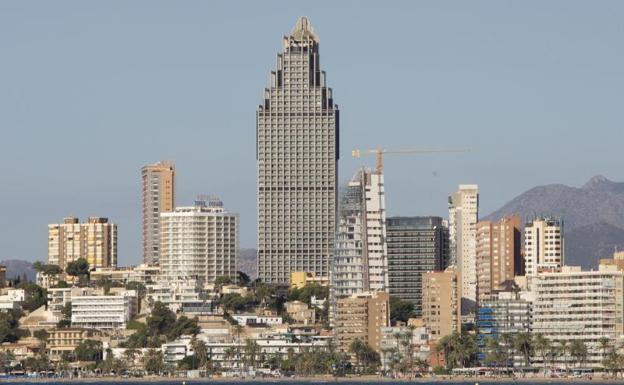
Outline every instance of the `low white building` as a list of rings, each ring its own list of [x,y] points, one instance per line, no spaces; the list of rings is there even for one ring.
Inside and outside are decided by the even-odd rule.
[[[409,345],[411,345],[411,350],[413,354],[413,359],[426,360],[429,356],[430,352],[429,341],[429,335],[425,327],[418,327],[412,328],[405,326],[397,327],[381,327],[381,339],[380,346],[382,366],[385,370],[389,369],[393,354],[398,354],[401,359],[407,355]]]
[[[71,318],[72,326],[85,328],[104,329],[125,328],[128,321],[137,314],[138,302],[137,292],[133,290],[126,290],[117,294],[109,295],[92,295],[72,297],[72,316]]]
[[[240,325],[247,326],[268,326],[281,325],[283,322],[282,317],[274,316],[264,316],[252,314],[236,314],[232,316]]]
[[[21,305],[26,299],[27,293],[22,289],[18,289],[8,288],[10,289],[3,290],[4,294],[0,296],[0,310],[17,310],[21,309]]]
[[[577,340],[582,341],[589,351],[583,365],[591,367],[601,367],[606,352],[599,344],[600,338],[606,338],[614,344],[623,338],[624,316],[624,273],[614,265],[600,265],[599,271],[581,271],[580,267],[563,266],[562,272],[540,273],[531,281],[534,300],[532,308],[532,334],[540,333],[556,345],[558,341],[566,341],[570,344]],[[561,367],[571,365],[574,360],[569,353],[555,357],[555,364]],[[533,361],[541,361],[541,357],[535,357]]]
[[[47,296],[48,310],[52,312],[55,317],[59,320],[63,319],[62,310],[67,304],[71,302],[72,294],[72,288],[49,288],[47,291]]]
[[[195,279],[182,279],[170,281],[161,279],[158,282],[147,286],[147,293],[146,297],[151,307],[157,302],[165,303],[171,311],[178,313],[182,313],[194,315],[207,314],[214,314],[215,310],[214,301],[208,297],[202,286],[200,281]]]

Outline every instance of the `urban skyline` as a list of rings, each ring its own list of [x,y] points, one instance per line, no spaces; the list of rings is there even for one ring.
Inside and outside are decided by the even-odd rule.
[[[453,145],[472,147],[470,154],[389,160],[386,172],[388,215],[445,215],[445,196],[460,183],[478,183],[484,200],[480,212],[487,214],[532,185],[560,182],[577,186],[596,173],[623,180],[613,146],[622,138],[613,103],[622,97],[621,56],[615,48],[621,34],[610,27],[621,5],[594,8],[565,3],[569,13],[555,27],[528,7],[515,9],[513,16],[502,5],[445,7],[407,4],[402,15],[393,14],[393,23],[380,21],[382,28],[366,28],[379,18],[391,12],[369,5],[354,8],[340,3],[330,14],[285,3],[282,12],[273,15],[248,2],[248,11],[240,13],[225,5],[172,12],[164,7],[131,6],[123,12],[102,7],[84,10],[83,18],[76,18],[69,5],[32,10],[17,3],[3,5],[1,15],[18,15],[1,23],[15,40],[7,45],[7,60],[0,65],[10,76],[0,97],[7,109],[0,122],[9,132],[6,151],[0,152],[1,165],[20,164],[20,173],[9,171],[0,195],[3,213],[0,258],[43,259],[46,253],[45,226],[67,216],[106,216],[119,226],[119,263],[123,265],[141,262],[141,209],[138,171],[143,165],[167,158],[176,161],[179,202],[189,202],[197,193],[208,192],[226,198],[230,209],[241,214],[241,248],[255,247],[255,201],[253,109],[260,101],[279,41],[299,15],[308,14],[323,39],[324,68],[328,70],[342,108],[342,157],[339,185],[344,185],[358,167],[373,160],[352,160],[348,153],[354,148]],[[57,18],[63,23],[26,30],[15,22],[25,13],[33,11],[32,18]],[[233,43],[251,31],[258,35],[257,43],[235,67],[230,64],[241,58]],[[114,157],[93,158],[88,152],[93,141],[117,150]],[[563,135],[574,144],[574,151],[547,145]],[[519,132],[513,144],[506,140],[497,145],[500,130]],[[110,35],[105,23],[113,14],[119,17],[119,28]],[[382,67],[391,64],[397,69],[372,78],[369,70]],[[41,242],[26,242],[22,237],[40,229]],[[365,47],[379,49],[380,56],[364,57]],[[203,146],[216,136],[222,142],[208,151]],[[237,17],[243,24],[228,26],[219,20]],[[547,168],[537,167],[554,156],[561,161]],[[543,6],[546,13],[560,9],[557,2]],[[394,112],[388,128],[382,111]],[[135,25],[137,16],[145,17],[139,33]],[[83,157],[92,159],[88,167],[75,160]],[[493,165],[492,158],[505,159],[511,148],[513,156]],[[238,79],[225,85],[214,74],[224,78]],[[229,168],[209,167],[227,160]],[[47,61],[50,46],[59,53]],[[408,118],[415,107],[419,112],[413,121]],[[209,56],[197,47],[211,46]],[[527,141],[538,132],[542,141]],[[579,40],[579,30],[592,32]],[[535,27],[530,31],[524,30],[525,21]],[[149,136],[152,146],[140,145]],[[400,50],[409,43],[415,50]],[[59,178],[57,167],[66,171]],[[81,29],[80,37],[70,31]],[[47,188],[38,189],[33,180]]]
[[[579,189],[558,185],[535,187],[487,217],[482,202],[491,202],[509,187],[496,169],[523,179],[512,163],[518,160],[529,174],[539,175],[533,164],[553,172],[553,159],[563,147],[575,150],[576,159],[583,159],[569,132],[554,142],[543,129],[537,142],[530,130],[497,128],[498,137],[475,129],[459,134],[452,129],[425,130],[427,135],[398,126],[397,110],[408,107],[413,118],[405,121],[418,125],[420,103],[402,93],[401,75],[411,75],[393,64],[402,51],[385,54],[383,45],[369,44],[360,65],[371,68],[361,80],[377,101],[394,100],[393,108],[378,112],[369,107],[365,112],[383,119],[373,138],[367,130],[343,132],[342,120],[349,120],[349,88],[346,109],[331,87],[334,59],[321,62],[321,39],[309,16],[298,16],[290,32],[285,33],[256,111],[255,132],[212,128],[184,138],[183,129],[168,128],[165,156],[141,164],[133,172],[142,208],[124,215],[141,218],[138,239],[119,235],[116,196],[105,188],[108,181],[121,182],[124,173],[111,177],[94,162],[85,163],[78,150],[71,152],[74,166],[88,168],[108,194],[106,203],[82,222],[73,210],[48,223],[48,258],[30,265],[36,276],[8,275],[16,260],[0,264],[0,354],[5,375],[35,377],[52,372],[62,378],[113,376],[256,378],[374,376],[396,379],[448,376],[572,377],[617,374],[624,365],[624,254],[608,232],[624,219],[624,185],[597,175]],[[445,201],[446,215],[432,216],[435,205],[419,201],[423,195],[412,196],[409,205],[385,192],[407,192],[414,182],[422,193],[439,193],[438,170],[450,171],[455,185],[431,199]],[[255,137],[255,217],[229,203],[246,195],[246,174],[237,169],[248,159],[244,142]],[[249,267],[251,255],[241,259],[243,219],[256,218],[256,271]],[[91,151],[102,148],[106,159],[127,159],[123,148],[135,133],[128,131],[108,148],[86,129]],[[179,179],[187,171],[169,152],[177,153],[179,142],[185,145],[183,154],[198,159],[204,178]],[[344,140],[362,144],[351,152],[352,158],[364,158],[347,184],[343,184]],[[124,264],[117,246],[142,239],[142,264]],[[208,89],[219,96],[221,111],[237,119],[244,97],[229,106],[223,103],[234,87],[220,89],[217,82]],[[57,180],[81,173],[63,168],[61,148],[76,138],[59,133]],[[154,151],[160,134],[145,131],[135,155]],[[191,204],[182,191],[206,178],[212,182]],[[575,232],[575,216],[594,217],[593,232]],[[66,203],[50,194],[49,207],[75,210],[81,206],[79,198]],[[76,195],[91,189],[87,177],[78,184],[62,183]],[[483,193],[481,180],[495,177],[499,193]],[[250,61],[227,55],[228,62],[242,74]],[[258,44],[246,44],[244,58],[255,58]],[[548,144],[548,163],[540,159],[538,142]],[[426,138],[446,139],[445,146],[421,144]],[[563,245],[584,244],[580,258]],[[344,49],[332,55],[348,54],[350,45],[330,35]],[[369,67],[376,57],[386,57],[385,67]],[[388,93],[375,80],[389,81],[395,90]],[[421,175],[425,167],[433,168],[431,180]],[[229,147],[231,134],[239,139],[238,147]],[[522,146],[525,135],[531,138],[529,151]],[[23,218],[29,218],[29,206],[21,206]],[[476,142],[475,156],[464,154]],[[37,189],[51,189],[42,178]],[[205,163],[215,152],[219,162]],[[42,238],[30,230],[30,242]],[[225,171],[227,182],[213,176]],[[242,76],[230,78],[231,84],[242,81]]]

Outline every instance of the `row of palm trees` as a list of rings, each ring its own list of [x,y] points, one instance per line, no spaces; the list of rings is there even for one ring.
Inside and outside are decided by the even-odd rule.
[[[586,363],[589,353],[588,347],[584,341],[579,339],[569,340],[550,340],[540,333],[535,334],[521,332],[519,333],[502,333],[497,338],[487,337],[481,342],[481,350],[485,355],[480,363],[497,368],[505,368],[513,366],[517,359],[521,359],[524,367],[541,366],[545,374],[549,366],[554,366],[555,362],[562,363],[567,372],[570,365],[580,367]],[[475,366],[478,362],[477,357],[479,346],[475,336],[464,332],[443,337],[437,344],[436,349],[438,353],[443,353],[446,360],[447,369]],[[603,359],[602,365],[605,369],[616,373],[624,369],[624,354],[620,354],[617,348],[610,339],[603,337],[598,341]]]

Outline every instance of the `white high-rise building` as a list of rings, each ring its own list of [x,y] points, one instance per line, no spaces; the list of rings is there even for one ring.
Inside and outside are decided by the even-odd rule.
[[[622,338],[624,330],[624,273],[615,265],[606,266],[601,264],[598,271],[581,271],[581,267],[564,266],[560,272],[550,272],[538,273],[532,280],[532,290],[534,298],[532,310],[532,330],[534,334],[540,333],[558,346],[555,341],[565,341],[569,344],[576,340],[582,341],[587,348],[588,353],[583,365],[587,367],[600,367],[609,350],[601,347],[600,340],[604,338],[613,343]],[[572,367],[577,361],[569,354],[555,356],[554,364],[560,367]],[[537,354],[534,360],[541,361],[541,357]]]
[[[176,208],[173,212],[161,213],[160,238],[160,266],[162,277],[171,282],[187,279],[198,279],[205,283],[210,283],[220,276],[226,276],[236,278],[237,266],[239,255],[239,214],[224,211],[222,202],[215,198],[210,199],[201,198],[196,201],[194,206]]]
[[[524,250],[525,268],[527,276],[533,276],[542,271],[559,271],[564,264],[564,247],[563,224],[561,220],[550,218],[538,218],[525,225],[524,234]]]
[[[449,238],[451,263],[457,266],[460,271],[461,281],[462,313],[472,312],[476,303],[477,295],[476,250],[476,227],[478,220],[478,208],[479,202],[477,185],[465,185],[461,184],[457,192],[450,195],[448,200],[449,206]]]
[[[341,199],[339,214],[335,254],[332,263],[331,287],[333,299],[369,291],[388,291],[389,287],[388,278],[388,267],[386,237],[386,225],[383,174],[362,168],[351,180]]]
[[[270,85],[264,92],[264,99],[257,111],[257,149],[258,275],[264,283],[289,284],[290,272],[308,272],[321,279],[329,278],[329,262],[334,250],[336,222],[337,181],[339,152],[338,145],[338,106],[334,103],[331,88],[326,87],[325,74],[319,67],[319,40],[307,18],[303,17],[298,20],[292,33],[283,39],[284,49],[277,57],[276,69],[271,72]]]

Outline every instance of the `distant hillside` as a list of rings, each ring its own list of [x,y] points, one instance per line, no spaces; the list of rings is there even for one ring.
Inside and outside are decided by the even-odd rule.
[[[483,219],[495,220],[507,215],[516,214],[520,215],[525,222],[536,216],[548,215],[562,218],[564,222],[566,264],[579,264],[587,268],[596,268],[599,259],[612,255],[614,247],[624,248],[624,183],[614,182],[602,176],[594,176],[586,184],[579,188],[556,184],[535,187],[523,193]]]
[[[239,270],[245,272],[251,279],[255,279],[257,277],[257,273],[256,254],[257,254],[256,249],[241,249],[240,252]]]
[[[580,227],[565,233],[565,257],[567,265],[579,265],[587,269],[596,267],[600,258],[610,258],[615,250],[624,250],[624,229],[619,228],[603,222]]]
[[[20,260],[10,259],[8,260],[0,261],[0,265],[7,266],[7,279],[11,279],[17,277],[17,276],[22,277],[25,275],[29,281],[35,281],[36,277],[36,272],[32,266],[31,262]]]
[[[523,193],[506,204],[498,210],[488,215],[486,219],[497,219],[510,214],[520,214],[526,221],[536,215],[551,215],[564,218],[565,230],[572,230],[576,228],[602,222],[624,229],[624,183],[613,182],[601,176],[595,176],[580,188],[571,187],[559,184],[540,186],[535,187]]]

